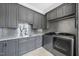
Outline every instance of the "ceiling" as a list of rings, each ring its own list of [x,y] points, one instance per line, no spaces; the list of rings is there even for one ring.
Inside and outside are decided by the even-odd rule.
[[[52,9],[53,9],[62,4],[63,3],[18,3],[20,4],[27,7],[40,13],[44,14],[51,10]]]

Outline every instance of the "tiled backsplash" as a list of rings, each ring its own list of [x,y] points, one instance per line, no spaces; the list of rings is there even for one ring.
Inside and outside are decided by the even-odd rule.
[[[20,26],[18,24],[18,28],[17,29],[5,28],[0,28],[0,38],[10,37],[14,37],[21,36]],[[26,34],[29,35],[39,34],[42,33],[42,29],[34,30],[33,30],[29,24],[25,24],[25,27],[26,32],[27,30]],[[25,36],[25,32],[24,29],[22,35]],[[21,26],[24,25],[24,24],[20,24]]]

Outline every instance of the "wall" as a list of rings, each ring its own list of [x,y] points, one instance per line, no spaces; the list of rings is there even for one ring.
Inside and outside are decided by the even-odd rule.
[[[76,20],[77,28],[76,37],[77,35],[76,44],[76,49],[77,47],[76,51],[78,56],[79,56],[79,3],[77,4],[76,5]]]
[[[63,32],[75,34],[75,18],[69,18],[71,19],[66,19],[55,22],[48,22],[48,32]]]
[[[0,38],[2,38],[13,37],[22,36],[20,35],[19,24],[17,29],[5,28],[0,28]],[[34,31],[31,27],[31,25],[27,24],[29,26],[26,26],[27,30],[27,35],[31,35],[40,34],[42,33],[42,30],[41,29],[35,30]],[[23,34],[24,37],[24,33],[26,32],[21,33]]]
[[[11,37],[13,37],[17,36],[17,32],[18,33],[16,29],[12,29],[4,28],[0,28],[0,38]]]

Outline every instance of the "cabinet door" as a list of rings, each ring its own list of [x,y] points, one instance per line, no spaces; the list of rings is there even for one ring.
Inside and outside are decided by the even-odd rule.
[[[5,41],[0,41],[0,56],[5,56]]]
[[[15,40],[7,40],[6,45],[7,45],[6,48],[6,56],[15,56],[15,48],[16,44],[15,46]]]
[[[47,20],[51,20],[57,18],[57,9],[55,9],[51,11],[47,14]]]
[[[5,19],[6,15],[6,8],[4,3],[0,3],[0,27],[5,27],[5,21],[6,17]]]
[[[19,39],[15,39],[15,56],[19,56],[19,45],[18,42],[19,44]]]
[[[7,11],[6,15],[7,13],[6,18],[6,27],[13,28],[17,28],[17,23],[18,13],[18,9],[17,4],[13,3],[10,3],[6,4],[7,9],[6,13]]]
[[[60,5],[57,9],[57,18],[64,16],[63,15],[63,7],[61,6]]]
[[[47,21],[44,15],[41,15],[41,27],[42,29],[46,29],[46,26],[47,22],[46,24]]]
[[[34,15],[33,27],[35,29],[40,29],[41,27],[41,15],[40,14],[35,12]]]
[[[29,9],[28,11],[27,9],[28,14],[27,12],[27,21],[29,24],[33,24],[33,23],[34,11],[33,11]]]
[[[23,6],[19,5],[18,4],[19,8],[19,22],[24,23],[34,24],[33,23],[33,15],[34,17],[33,12],[35,12]]]
[[[42,23],[41,22],[41,14],[38,14],[38,29],[39,29],[43,28],[41,26]]]
[[[42,36],[37,36],[35,37],[36,41],[35,44],[36,42],[35,47],[35,48],[39,48],[42,47]]]
[[[29,52],[35,49],[35,39],[31,37],[29,41],[28,40],[28,44]]]
[[[22,55],[28,52],[29,50],[28,45],[29,47],[28,43],[29,45],[28,38],[22,38],[24,39],[19,39],[19,55]]]
[[[68,3],[64,5],[63,8],[63,16],[71,15],[71,14],[75,13],[75,4],[73,2],[72,4]]]
[[[28,15],[27,17],[28,13],[28,9],[23,6],[19,5],[18,4],[19,10],[19,17],[18,21],[22,23],[26,23],[28,18],[27,19]]]
[[[34,12],[34,18],[33,25],[33,29],[37,29],[38,27],[38,14]]]

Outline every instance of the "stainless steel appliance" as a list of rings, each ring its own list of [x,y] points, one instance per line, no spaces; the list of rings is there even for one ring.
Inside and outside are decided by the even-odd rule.
[[[74,46],[75,35],[67,33],[59,33],[53,37],[53,42],[52,40],[53,44],[52,42],[53,49],[52,52],[56,55],[62,55],[60,56],[64,55],[71,56],[75,55],[75,51]]]

